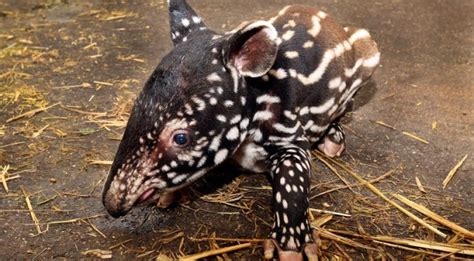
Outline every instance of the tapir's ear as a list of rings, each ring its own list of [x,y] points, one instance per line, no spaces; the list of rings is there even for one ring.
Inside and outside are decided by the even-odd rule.
[[[249,77],[260,77],[267,73],[271,68],[275,61],[278,49],[277,38],[278,40],[278,33],[272,24],[266,21],[257,21],[252,23],[241,25],[229,39],[227,45],[224,50],[227,66],[235,67],[241,75]]]
[[[185,0],[168,0],[169,11],[170,21],[170,29],[171,37],[173,41],[174,45],[176,45],[181,42],[188,40],[188,35],[194,31],[198,31],[207,30],[206,26],[201,19],[196,13],[187,3]]]

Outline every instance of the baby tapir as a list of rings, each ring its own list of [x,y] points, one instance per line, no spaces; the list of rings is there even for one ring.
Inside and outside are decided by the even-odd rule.
[[[310,260],[316,257],[316,247],[307,215],[311,169],[309,149],[318,148],[329,156],[339,156],[344,148],[345,137],[338,121],[346,111],[353,96],[370,77],[379,62],[380,55],[376,45],[366,30],[348,27],[344,28],[324,12],[315,8],[295,5],[286,7],[271,19],[244,23],[231,32],[219,34],[209,29],[184,0],[169,0],[171,35],[175,47],[160,63],[144,86],[136,101],[103,191],[103,202],[108,212],[115,217],[125,215],[132,207],[170,197],[170,193],[190,184],[224,161],[232,158],[244,168],[257,172],[269,172],[272,181],[274,220],[272,231],[264,245],[265,258],[272,258],[276,249],[281,260],[303,259],[303,252]]]

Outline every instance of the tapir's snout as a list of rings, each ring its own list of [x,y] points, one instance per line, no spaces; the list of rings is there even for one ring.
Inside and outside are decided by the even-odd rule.
[[[128,210],[124,210],[122,202],[124,202],[119,198],[117,198],[113,190],[109,188],[104,188],[103,194],[102,197],[102,202],[104,206],[107,211],[112,217],[117,218],[126,215],[128,212]]]
[[[105,183],[102,194],[102,202],[106,210],[112,217],[117,218],[125,215],[134,207],[138,205],[144,205],[156,201],[166,184],[165,182],[159,182],[157,178],[156,183],[146,182],[145,181],[146,174],[150,173],[149,171],[142,169],[139,171],[132,169],[128,169],[124,171],[120,170],[118,171],[113,167]]]
[[[128,211],[124,209],[123,205],[124,201],[124,196],[120,191],[120,187],[115,185],[113,179],[113,175],[109,174],[109,175],[103,189],[102,196],[102,202],[104,206],[107,211],[112,217],[117,218],[125,215]]]

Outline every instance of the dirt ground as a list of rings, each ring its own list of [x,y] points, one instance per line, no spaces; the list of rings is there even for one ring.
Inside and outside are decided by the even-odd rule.
[[[269,183],[264,175],[241,173],[231,166],[219,168],[211,176],[195,185],[188,200],[169,209],[162,210],[151,207],[136,210],[122,219],[108,217],[100,201],[101,188],[122,133],[134,98],[153,69],[171,47],[165,1],[129,1],[5,0],[0,3],[0,179],[4,186],[0,190],[0,259],[46,259],[57,258],[78,259],[111,254],[114,259],[177,257],[265,238],[272,222]],[[361,0],[261,0],[257,1],[205,0],[189,0],[209,26],[219,31],[227,31],[244,21],[268,16],[290,3],[316,4],[344,24],[368,28],[382,51],[382,64],[369,84],[356,98],[356,109],[346,121],[347,149],[340,161],[368,181],[388,173],[374,183],[386,196],[448,235],[443,239],[401,212],[362,185],[345,188],[343,182],[319,160],[315,158],[311,208],[337,213],[322,215],[314,211],[316,220],[338,237],[322,236],[322,247],[326,257],[365,259],[437,258],[450,252],[414,247],[406,250],[372,239],[377,236],[417,239],[457,244],[463,243],[473,251],[473,242],[455,236],[453,231],[394,199],[392,192],[403,195],[469,230],[474,230],[474,58],[474,2],[469,0],[442,1],[422,0],[365,1]],[[252,247],[223,255],[219,257],[261,259],[263,249],[257,244]],[[466,159],[444,190],[442,183],[448,173],[467,154]],[[339,168],[339,172],[349,184],[358,184],[357,180]],[[28,199],[38,222],[36,226],[27,205]],[[425,192],[420,191],[414,178],[419,178]],[[38,113],[15,118],[36,108]],[[423,142],[402,132],[412,134],[427,141]],[[450,257],[470,257],[457,253]]]

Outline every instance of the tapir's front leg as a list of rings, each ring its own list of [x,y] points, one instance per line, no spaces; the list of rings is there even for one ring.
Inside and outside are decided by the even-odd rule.
[[[271,172],[272,178],[274,217],[275,218],[273,228],[269,239],[265,242],[264,246],[265,258],[269,259],[273,257],[274,250],[277,249],[280,260],[303,260],[303,250],[310,260],[316,258],[317,247],[313,240],[312,231],[308,219],[307,213],[309,204],[308,197],[310,182],[310,160],[307,152],[299,147],[291,147],[278,150],[276,154],[272,155],[268,161]]]

